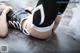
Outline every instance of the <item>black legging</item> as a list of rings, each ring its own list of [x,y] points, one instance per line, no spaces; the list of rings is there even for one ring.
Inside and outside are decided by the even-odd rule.
[[[69,0],[58,0],[56,1],[57,7],[57,9],[60,15],[61,14],[65,11],[65,9],[67,6],[69,2]]]
[[[47,27],[47,26],[50,26],[54,21],[56,19],[56,17],[58,15],[58,12],[63,13],[69,1],[69,0],[58,0],[56,1],[56,0],[39,0],[38,4],[37,4],[36,8],[34,8],[34,10],[41,5],[43,6],[44,16],[46,16],[44,17],[44,22],[40,24],[41,20],[42,17],[41,17],[42,15],[41,15],[41,11],[40,10],[38,10],[34,12],[34,15],[33,15],[33,24],[38,27]],[[62,1],[61,3],[58,2]],[[65,3],[63,1],[66,1]],[[57,2],[57,1],[59,1]]]

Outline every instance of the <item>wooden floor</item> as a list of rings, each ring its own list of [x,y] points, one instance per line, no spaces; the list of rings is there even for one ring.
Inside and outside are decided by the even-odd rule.
[[[4,39],[0,38],[0,45],[8,45],[8,53],[75,53],[80,52],[80,40],[77,40],[72,37],[73,36],[75,35],[74,32],[73,33],[71,27],[68,26],[70,25],[68,25],[71,19],[72,12],[69,11],[72,9],[68,9],[65,11],[69,13],[64,14],[66,16],[63,16],[59,26],[55,32],[55,33],[52,34],[52,37],[46,40],[42,40],[34,38],[30,36],[25,35],[20,32],[16,30],[10,29],[9,32],[8,36],[5,38]],[[67,15],[66,14],[70,13],[71,14]]]

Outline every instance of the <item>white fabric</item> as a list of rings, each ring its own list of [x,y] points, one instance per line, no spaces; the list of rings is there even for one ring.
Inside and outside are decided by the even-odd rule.
[[[35,26],[32,22],[32,18],[31,18],[29,19],[28,19],[27,23],[29,24],[31,28],[33,28],[38,31],[41,32],[45,32],[49,31],[53,28],[54,22],[53,23],[51,26],[45,27],[39,27]]]

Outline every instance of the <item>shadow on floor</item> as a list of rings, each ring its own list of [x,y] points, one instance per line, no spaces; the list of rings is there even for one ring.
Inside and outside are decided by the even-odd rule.
[[[24,53],[57,53],[58,48],[58,44],[57,35],[55,33],[51,36],[53,37],[50,37],[50,38],[46,40],[42,40],[35,38],[34,38],[30,36],[25,35],[20,32],[16,30],[9,30],[9,34],[8,37],[4,38],[5,39],[0,39],[1,40],[0,43],[3,44],[8,45],[9,53],[18,53],[18,52],[22,53],[26,52]]]

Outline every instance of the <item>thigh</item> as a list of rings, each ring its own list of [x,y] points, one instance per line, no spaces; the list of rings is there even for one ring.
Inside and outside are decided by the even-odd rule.
[[[0,2],[0,37],[2,37],[6,36],[7,32],[8,32],[8,28],[6,20],[6,16],[5,13],[7,12],[6,9],[7,6],[5,4],[1,4]]]
[[[56,0],[39,0],[37,5],[34,9],[32,13],[33,13],[33,24],[38,27],[42,27],[40,28],[44,27],[47,27],[53,24],[54,21],[57,15],[57,11]],[[36,19],[37,19],[37,20],[36,21]]]
[[[3,37],[7,35],[8,30],[7,21],[6,23],[6,18],[2,17],[0,17],[0,37]],[[5,19],[2,19],[3,18]]]
[[[45,39],[49,38],[52,34],[52,30],[44,32],[40,32],[34,29],[34,27],[31,27],[28,23],[26,27],[28,32],[30,32],[31,36],[41,39]]]
[[[56,21],[56,28],[59,25],[57,23],[59,23],[60,19],[56,19],[57,16],[58,15],[58,10],[60,10],[59,12],[63,13],[66,7],[68,5],[66,4],[65,6],[59,6],[57,5],[56,0],[39,0],[38,4],[37,5],[32,12],[33,15],[32,15],[33,20],[31,25],[34,25],[30,28],[29,23],[28,23],[27,28],[28,28],[28,30],[32,34],[32,36],[43,39],[49,37],[51,35],[52,32],[52,29],[54,25],[54,21]],[[58,7],[59,9],[57,9]],[[64,10],[62,10],[64,8]],[[64,7],[62,8],[62,7]],[[62,5],[62,4],[61,4]],[[61,9],[62,8],[62,9]],[[62,11],[61,10],[62,10]],[[55,19],[56,19],[56,20]]]

